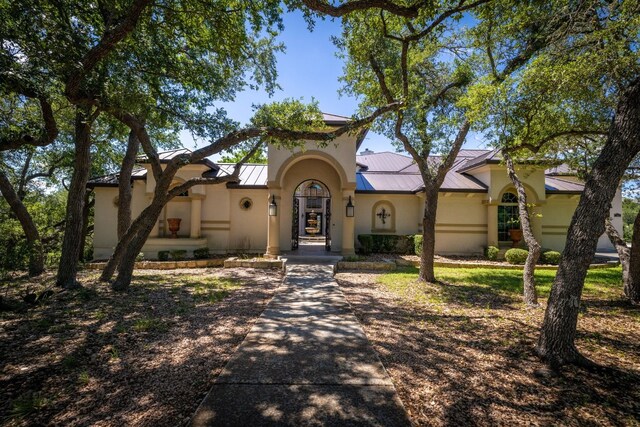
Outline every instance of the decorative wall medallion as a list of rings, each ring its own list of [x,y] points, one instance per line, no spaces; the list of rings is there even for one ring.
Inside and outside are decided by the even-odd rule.
[[[240,208],[243,210],[249,210],[253,205],[253,203],[251,199],[246,197],[240,200]]]

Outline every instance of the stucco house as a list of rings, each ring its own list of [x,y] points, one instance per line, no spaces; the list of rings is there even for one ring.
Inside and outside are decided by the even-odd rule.
[[[312,142],[293,152],[268,146],[268,164],[247,164],[243,166],[237,183],[193,187],[167,204],[143,249],[146,258],[154,258],[160,250],[209,248],[211,252],[255,252],[275,256],[285,252],[300,250],[300,243],[310,240],[323,243],[327,251],[347,255],[355,253],[358,234],[392,234],[403,235],[420,233],[425,198],[418,169],[410,157],[390,152],[359,151],[366,131],[353,135],[344,135],[322,149]],[[463,149],[440,189],[436,230],[436,252],[442,254],[481,254],[487,245],[510,246],[507,219],[518,216],[514,189],[496,150]],[[536,215],[533,221],[534,233],[544,248],[562,251],[568,226],[583,189],[583,184],[563,166],[547,169],[539,165],[520,165],[519,170]],[[117,242],[116,231],[118,184],[117,174],[90,180],[89,186],[95,190],[94,258],[108,258]],[[149,164],[141,163],[132,178],[132,210],[135,217],[150,201],[155,185]],[[176,177],[176,184],[192,177],[232,173],[233,165],[207,160],[181,168]],[[612,206],[614,225],[621,230],[621,195],[618,191]],[[325,113],[324,119],[327,126],[339,126],[348,122],[348,118]],[[171,238],[169,219],[180,218],[179,238]],[[184,149],[161,153],[161,159],[167,161]],[[598,243],[600,248],[612,247],[603,235]]]

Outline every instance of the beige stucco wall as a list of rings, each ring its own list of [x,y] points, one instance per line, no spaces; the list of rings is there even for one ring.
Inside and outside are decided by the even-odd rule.
[[[231,195],[225,184],[206,186],[206,197],[202,200],[201,227],[201,232],[202,236],[207,238],[208,246],[211,251],[221,253],[226,252],[229,246],[230,220]]]
[[[345,183],[355,183],[356,167],[355,157],[356,149],[356,135],[344,135],[329,143],[326,147],[319,148],[317,143],[313,142],[307,142],[303,147],[293,150],[281,149],[269,144],[268,151],[269,164],[268,169],[268,179],[269,183],[281,182],[282,178],[289,168],[301,157],[310,158],[318,158],[323,160],[333,166],[341,177],[341,179]]]
[[[118,195],[118,187],[97,187],[95,191],[94,225],[94,259],[104,259],[110,256],[117,243],[117,205],[114,203]],[[133,218],[137,217],[148,204],[145,194],[145,181],[137,180],[133,181],[132,194],[132,214]]]
[[[472,254],[482,253],[487,241],[487,209],[483,202],[485,194],[440,193],[438,204],[438,208],[436,228],[436,252],[440,254]],[[417,234],[421,232],[422,213],[424,209],[423,196],[419,194],[364,194],[360,193],[355,196],[356,216],[356,239],[358,234]],[[389,230],[381,230],[376,213],[380,213],[380,208],[390,203],[393,207],[392,216],[387,221],[389,225]]]
[[[422,200],[419,196],[412,194],[372,194],[356,193],[354,200],[356,224],[355,228],[356,240],[358,234],[417,234],[420,219],[420,207]],[[381,226],[379,218],[374,215],[379,212],[381,206],[392,205],[391,217],[387,218],[387,227]]]
[[[264,189],[235,189],[229,190],[230,196],[230,229],[228,245],[228,250],[232,252],[253,252],[264,253],[267,243],[268,199],[268,190]],[[246,211],[241,208],[240,203],[245,198],[249,198],[252,202],[252,207]]]
[[[482,193],[440,193],[438,203],[438,210],[436,218],[436,253],[444,255],[475,254],[481,254],[487,245],[487,207],[483,202],[487,195]]]

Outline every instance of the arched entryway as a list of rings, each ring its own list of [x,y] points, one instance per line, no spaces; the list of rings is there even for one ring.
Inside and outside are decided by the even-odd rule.
[[[293,194],[292,207],[291,246],[292,250],[317,250],[323,247],[325,251],[331,251],[331,194],[329,188],[323,183],[316,179],[309,179],[300,183],[296,188]]]

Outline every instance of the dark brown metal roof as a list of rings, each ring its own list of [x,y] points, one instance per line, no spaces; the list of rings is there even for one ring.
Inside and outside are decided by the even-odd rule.
[[[563,179],[551,176],[545,176],[545,189],[546,193],[569,194],[581,194],[584,190],[584,184]]]
[[[186,148],[179,148],[181,149],[176,149],[158,153],[159,158],[161,163],[167,163],[179,155],[186,154],[190,154],[193,152]],[[217,165],[212,161],[206,158],[194,163],[195,164],[202,164],[207,166],[213,169],[217,169]],[[147,155],[141,155],[135,160],[139,163],[148,163]]]
[[[87,188],[104,187],[118,187],[119,183],[119,173],[111,174],[93,178],[90,179],[87,184]],[[133,168],[131,180],[144,180],[146,177],[146,172],[147,172],[145,168]]]

